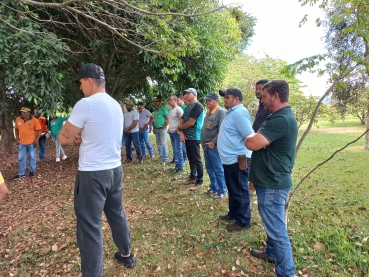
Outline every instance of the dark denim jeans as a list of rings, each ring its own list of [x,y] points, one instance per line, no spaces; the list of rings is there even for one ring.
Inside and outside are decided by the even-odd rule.
[[[25,174],[26,166],[26,158],[28,152],[29,170],[35,172],[36,170],[36,147],[32,144],[25,145],[23,144],[19,144],[18,149],[19,150],[18,157],[18,162],[19,166],[18,175],[23,175]]]
[[[216,147],[214,148],[209,148],[207,147],[204,151],[205,166],[211,182],[210,187],[211,190],[217,192],[219,196],[220,194],[225,195],[226,193],[226,187],[223,167]]]
[[[139,131],[139,140],[141,147],[142,156],[146,156],[146,146],[148,150],[151,157],[155,156],[154,155],[154,151],[152,146],[150,142],[149,143],[149,138],[148,133],[149,135],[148,129],[144,129]]]
[[[183,155],[182,148],[182,144],[180,140],[180,134],[170,133],[169,134],[172,146],[173,151],[174,161],[175,163],[178,168],[183,169],[184,165]]]
[[[276,261],[276,273],[278,277],[291,277],[295,276],[294,272],[295,268],[294,262],[292,256],[292,251],[289,237],[288,236],[286,225],[284,219],[284,207],[290,188],[277,190],[265,188],[254,184],[258,200],[258,208],[267,237],[267,247],[265,253],[268,257]]]
[[[186,162],[187,158],[187,154],[186,147],[185,143],[183,143],[181,142],[182,151],[184,164]]]
[[[141,147],[139,141],[139,132],[136,132],[132,133],[124,133],[124,137],[126,150],[126,158],[132,160],[132,140],[137,154],[138,159],[141,159],[142,157]]]
[[[46,136],[44,135],[45,136],[40,136],[38,143],[39,141],[39,159],[40,161],[44,160],[45,156],[46,146]]]
[[[251,163],[251,159],[247,157],[248,167],[246,170],[239,170],[238,163],[227,165],[223,164],[225,180],[228,191],[229,209],[228,215],[235,219],[237,224],[243,227],[250,226],[251,224],[250,196],[248,181],[249,170]]]

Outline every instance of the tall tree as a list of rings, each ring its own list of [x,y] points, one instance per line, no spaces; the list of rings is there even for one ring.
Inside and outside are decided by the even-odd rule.
[[[258,80],[263,79],[273,80],[274,79],[286,79],[291,89],[291,95],[300,95],[303,97],[299,88],[301,81],[297,79],[296,74],[286,74],[284,69],[288,64],[287,62],[280,59],[273,58],[267,55],[263,58],[259,59],[251,55],[241,53],[229,64],[227,73],[222,85],[224,87],[235,87],[240,89],[244,95],[244,103],[253,116],[256,114],[258,101],[255,96],[255,84]],[[296,109],[301,108],[297,105],[294,105]]]
[[[14,140],[13,127],[12,123],[14,118],[19,114],[19,109],[23,106],[34,107],[39,106],[41,113],[54,113],[58,105],[62,100],[62,86],[63,73],[58,70],[58,65],[66,60],[65,55],[68,48],[66,44],[61,41],[52,33],[47,33],[43,32],[39,25],[31,21],[26,18],[18,17],[16,13],[8,10],[1,9],[0,32],[0,126],[3,148],[10,151],[12,140]]]
[[[63,1],[3,0],[0,5],[1,20],[11,33],[24,32],[23,25],[18,26],[19,22],[28,22],[39,29],[26,29],[29,37],[36,37],[41,34],[49,35],[54,34],[54,40],[50,39],[51,45],[42,47],[49,50],[50,56],[56,55],[58,62],[48,74],[58,72],[58,90],[48,86],[55,97],[48,100],[54,101],[54,107],[61,103],[66,108],[71,107],[81,95],[77,87],[68,81],[77,74],[82,63],[93,62],[102,66],[107,76],[107,91],[117,99],[128,96],[152,97],[149,92],[154,93],[153,88],[157,88],[160,93],[170,93],[180,91],[187,87],[192,86],[199,88],[200,93],[209,91],[217,85],[223,76],[227,63],[237,51],[236,46],[250,37],[242,33],[253,34],[252,30],[245,28],[245,21],[250,21],[249,27],[253,27],[254,18],[244,13],[234,14],[235,9],[227,9],[214,0],[198,1],[154,0],[149,2],[116,0],[104,1],[71,0]],[[36,94],[31,100],[42,106],[47,99]],[[61,52],[53,49],[53,40],[67,46]],[[3,87],[10,86],[16,87],[17,84],[6,81]],[[12,14],[10,19],[3,20],[3,14]],[[27,40],[28,46],[33,47],[33,41]],[[38,65],[43,70],[48,70],[46,66]],[[40,91],[36,83],[35,90]],[[39,60],[34,55],[32,60]]]
[[[367,80],[369,73],[369,23],[368,19],[369,15],[369,0],[324,0],[319,2],[319,7],[324,10],[327,17],[327,20],[317,20],[318,24],[322,24],[327,27],[326,43],[329,54],[329,58],[335,62],[331,68],[336,68],[336,71],[331,70],[330,74],[334,85],[331,90],[337,92],[336,98],[340,98],[339,94],[348,83],[358,83],[354,80],[361,77],[364,72]],[[299,0],[303,5],[310,4],[317,4],[318,0]],[[365,134],[365,148],[369,148],[369,133]],[[369,116],[366,120],[367,130],[369,127]]]

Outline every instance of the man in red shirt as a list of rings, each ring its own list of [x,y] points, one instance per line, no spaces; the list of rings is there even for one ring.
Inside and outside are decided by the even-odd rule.
[[[36,150],[40,136],[41,132],[41,127],[37,119],[33,117],[30,113],[31,109],[23,107],[20,111],[21,111],[21,116],[16,118],[15,125],[15,131],[17,143],[19,143],[18,150],[19,148],[18,158],[18,162],[19,166],[18,175],[15,176],[14,179],[19,179],[25,177],[26,163],[26,157],[28,152],[28,159],[30,166],[29,176],[34,178],[36,169]]]
[[[42,161],[43,161],[45,157],[46,145],[46,137],[45,135],[47,131],[47,119],[44,117],[43,116],[41,117],[38,109],[36,107],[34,110],[34,116],[38,121],[40,123],[41,129],[41,133],[40,137],[38,141],[40,150],[39,151],[39,160]]]

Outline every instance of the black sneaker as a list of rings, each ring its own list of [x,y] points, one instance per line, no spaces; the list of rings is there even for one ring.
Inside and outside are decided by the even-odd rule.
[[[174,158],[173,160],[172,160],[168,163],[175,164]]]
[[[123,162],[125,163],[129,163],[133,161],[131,159],[127,159]]]
[[[179,174],[183,172],[184,170],[180,168],[178,168],[172,173],[177,174]]]
[[[30,171],[29,173],[29,177],[35,177],[35,172],[34,171]]]
[[[138,160],[139,164],[142,164],[143,162],[143,158],[139,159]]]
[[[25,177],[25,174],[21,175],[19,175],[19,174],[15,176],[14,179],[15,180],[20,179]]]
[[[178,167],[176,165],[175,168],[170,170],[171,172],[175,173],[177,171]]]
[[[131,252],[129,257],[122,257],[120,252],[116,252],[115,254],[115,258],[118,262],[123,264],[125,267],[130,268],[134,267],[136,264],[136,262],[134,258],[134,256]]]

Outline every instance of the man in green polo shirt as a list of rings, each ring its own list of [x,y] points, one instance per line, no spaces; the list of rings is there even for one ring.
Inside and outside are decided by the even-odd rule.
[[[154,103],[156,108],[154,112],[153,133],[155,134],[156,138],[157,145],[160,158],[163,162],[168,162],[168,157],[167,136],[167,127],[169,123],[168,116],[169,112],[168,111],[165,107],[162,107],[162,102],[160,98],[155,98]]]
[[[286,276],[290,277],[294,276],[295,265],[292,256],[292,251],[289,237],[284,219],[284,208],[286,200],[292,184],[292,170],[295,159],[295,152],[298,130],[296,119],[291,108],[288,104],[289,90],[288,83],[283,80],[274,80],[265,84],[262,89],[262,102],[267,112],[270,114],[257,132],[247,137],[244,143],[248,149],[254,151],[252,155],[249,179],[254,185],[258,199],[258,207],[267,236],[267,246],[265,251],[254,249],[251,250],[251,255],[258,258],[263,259],[276,264],[276,273],[278,277]]]

